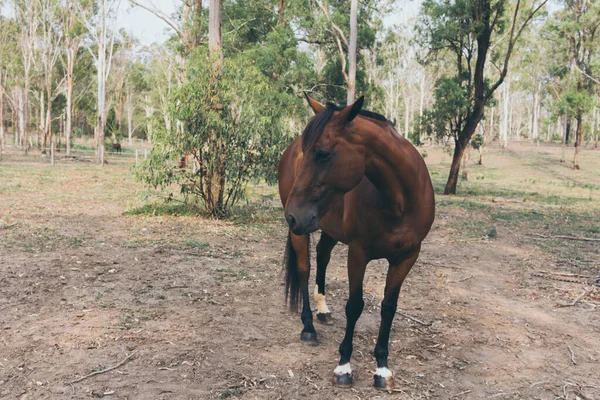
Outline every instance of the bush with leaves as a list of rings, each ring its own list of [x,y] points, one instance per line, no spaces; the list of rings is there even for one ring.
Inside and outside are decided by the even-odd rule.
[[[156,144],[149,157],[135,169],[138,179],[154,187],[167,187],[173,184],[179,185],[182,194],[199,198],[207,212],[216,217],[225,217],[236,202],[243,198],[246,184],[252,180],[263,178],[272,183],[276,178],[277,163],[282,151],[291,140],[288,117],[298,106],[300,99],[289,94],[275,91],[267,78],[257,67],[254,60],[242,53],[226,58],[220,71],[212,72],[211,62],[205,52],[200,51],[188,62],[188,78],[171,100],[171,112],[173,121],[179,121],[174,133],[158,131],[154,139]],[[184,167],[180,166],[179,161],[184,155],[190,162]]]

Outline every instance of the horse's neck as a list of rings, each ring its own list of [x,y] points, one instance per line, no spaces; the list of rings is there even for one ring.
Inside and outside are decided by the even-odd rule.
[[[420,164],[416,157],[415,151],[407,140],[390,131],[385,132],[375,132],[370,139],[367,146],[366,163],[366,169],[365,174],[383,196],[386,204],[392,213],[398,216],[408,213],[421,201],[420,197],[423,191],[419,168]]]

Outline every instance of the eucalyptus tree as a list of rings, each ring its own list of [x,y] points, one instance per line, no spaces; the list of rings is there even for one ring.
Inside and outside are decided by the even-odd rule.
[[[286,13],[301,42],[307,43],[314,55],[320,57],[323,63],[318,70],[317,82],[306,85],[310,92],[316,92],[326,99],[338,103],[346,103],[353,92],[371,95],[376,86],[368,81],[366,59],[363,52],[374,49],[377,42],[377,34],[383,27],[382,16],[391,9],[389,1],[383,0],[317,0],[308,2],[296,0],[287,4]],[[351,66],[356,69],[356,76],[352,78]],[[356,48],[353,44],[356,39]]]
[[[115,37],[117,33],[116,26],[116,18],[118,10],[120,4],[120,0],[98,0],[98,3],[93,2],[80,7],[80,15],[89,33],[89,39],[85,44],[94,59],[97,72],[97,89],[96,96],[97,100],[96,109],[96,131],[95,135],[97,150],[97,161],[100,165],[104,164],[106,118],[109,110],[109,103],[107,103],[107,83],[111,70],[115,41]]]
[[[40,123],[43,133],[42,145],[41,150],[42,154],[46,154],[47,141],[51,134],[52,114],[52,103],[54,99],[62,90],[62,82],[55,82],[55,67],[58,61],[63,45],[64,35],[63,26],[60,21],[60,4],[58,0],[39,0],[39,16],[40,36],[38,40],[38,44],[40,48],[40,59],[42,67],[43,83],[46,103],[44,108],[41,103]],[[45,117],[43,112],[45,107]]]
[[[36,0],[14,0],[13,7],[14,5],[16,23],[20,30],[18,40],[21,54],[23,81],[23,87],[19,88],[18,103],[19,133],[21,144],[25,154],[28,154],[30,144],[29,135],[29,113],[30,107],[29,94],[34,63],[35,51],[35,47],[39,25],[40,2]]]
[[[462,157],[484,114],[485,107],[491,104],[494,93],[506,78],[512,53],[523,31],[546,3],[546,0],[530,5],[524,0],[517,0],[514,4],[506,0],[459,0],[451,2],[444,0],[427,0],[423,3],[418,26],[419,42],[423,48],[428,50],[425,60],[431,63],[439,61],[448,65],[455,64],[451,72],[446,72],[435,84],[435,104],[428,113],[428,132],[440,135],[450,135],[454,140],[455,148],[447,182],[443,194],[455,194]],[[505,41],[505,46],[494,46],[494,41]],[[488,73],[493,69],[485,67],[493,64],[495,73]]]
[[[65,57],[61,57],[65,77],[66,91],[65,89],[66,99],[65,135],[66,147],[66,152],[67,156],[71,156],[71,144],[73,121],[73,113],[74,101],[73,97],[74,81],[74,70],[77,56],[79,52],[81,40],[84,33],[84,26],[78,17],[77,10],[81,8],[77,6],[82,0],[65,0],[64,5],[61,11],[64,36],[64,47]]]
[[[304,84],[309,84],[314,73],[308,55],[299,49],[298,41],[292,29],[293,9],[285,8],[283,22],[277,7],[267,8],[261,0],[250,0],[244,3],[228,0],[222,2],[221,8],[209,2],[209,17],[199,25],[209,27],[208,36],[203,35],[199,45],[188,57],[185,67],[185,78],[180,85],[166,86],[160,90],[171,90],[168,109],[169,120],[180,122],[181,126],[168,132],[165,124],[156,124],[153,136],[154,146],[149,156],[136,170],[137,177],[148,185],[166,187],[176,183],[184,195],[191,199],[199,200],[208,212],[215,217],[225,216],[238,201],[243,198],[245,185],[252,179],[266,179],[272,183],[276,175],[275,167],[281,152],[293,137],[295,129],[306,116],[303,102],[299,95]],[[228,18],[218,23],[220,9]],[[187,163],[180,163],[181,155],[186,155]],[[165,68],[157,63],[158,70]]]
[[[564,0],[562,9],[557,11],[548,22],[548,37],[554,45],[554,62],[553,68],[556,77],[563,81],[563,91],[559,105],[566,113],[568,117],[573,116],[577,124],[575,134],[575,151],[572,168],[579,169],[579,156],[583,133],[584,115],[590,112],[593,108],[598,82],[598,69],[597,65],[599,62],[597,50],[600,45],[600,3],[596,1],[582,0]]]

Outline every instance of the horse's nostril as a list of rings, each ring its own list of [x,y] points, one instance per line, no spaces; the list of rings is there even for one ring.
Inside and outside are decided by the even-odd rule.
[[[287,220],[289,227],[293,230],[295,228],[296,224],[296,220],[294,216],[292,215],[288,215]]]

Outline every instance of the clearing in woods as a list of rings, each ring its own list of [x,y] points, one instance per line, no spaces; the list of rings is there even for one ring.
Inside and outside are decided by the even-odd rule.
[[[336,320],[334,326],[318,326],[319,347],[305,347],[298,341],[302,322],[284,308],[281,263],[287,230],[274,187],[253,186],[249,202],[231,221],[206,220],[182,211],[179,215],[164,215],[165,206],[145,204],[143,187],[133,181],[128,165],[109,165],[102,169],[83,163],[45,165],[13,156],[0,163],[0,398],[69,398],[190,399],[229,398],[270,399],[386,398],[370,386],[375,365],[372,353],[379,325],[379,304],[382,297],[386,267],[383,261],[370,263],[365,280],[365,308],[355,334],[353,364],[356,385],[350,390],[335,389],[330,383],[344,329],[343,309],[347,293],[344,245],[336,247],[328,270],[327,296]],[[396,398],[463,399],[576,399],[600,399],[600,287],[585,284],[600,278],[600,159],[598,151],[583,150],[579,172],[557,162],[561,149],[513,145],[511,150],[488,149],[482,166],[470,165],[469,181],[459,183],[459,197],[437,196],[437,220],[400,295],[399,309],[414,320],[397,314],[391,337],[390,366],[395,372]],[[426,149],[428,163],[438,194],[443,186],[451,157],[439,149]],[[85,375],[117,365],[132,353],[132,357],[116,369],[69,384]],[[570,240],[563,236],[576,236],[595,240]],[[525,197],[525,202],[505,201]]]

